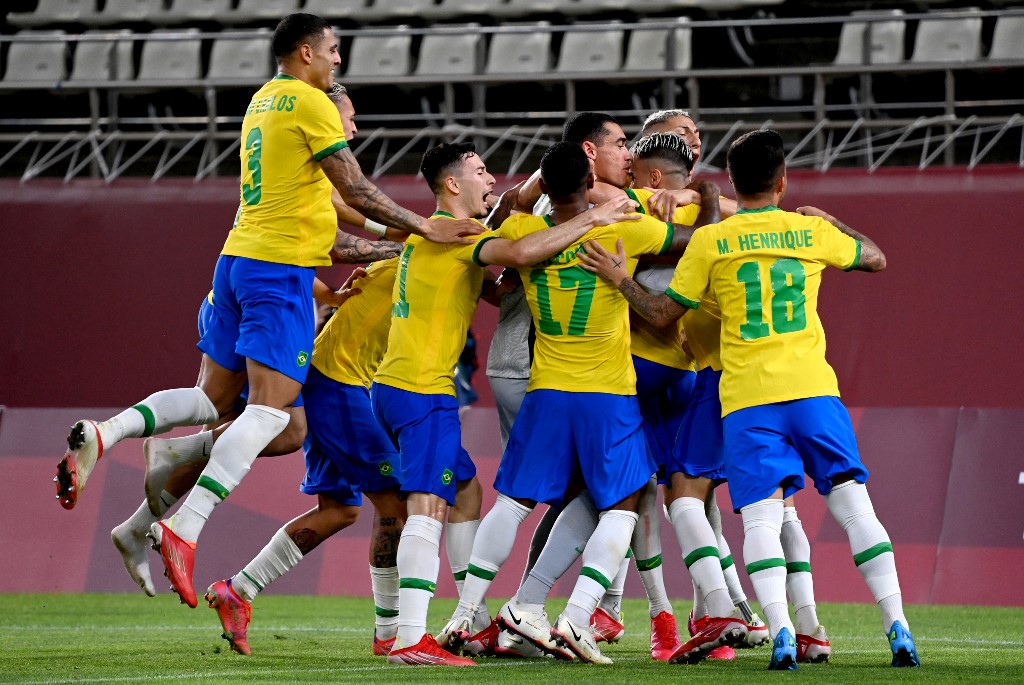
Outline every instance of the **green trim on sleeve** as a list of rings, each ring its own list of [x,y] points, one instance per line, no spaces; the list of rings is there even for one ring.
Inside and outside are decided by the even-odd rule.
[[[635,211],[641,214],[646,214],[643,204],[636,195],[632,188],[626,188],[625,191],[627,197],[635,202],[637,202],[638,206]]]
[[[314,155],[315,160],[318,162],[340,150],[348,147],[348,143],[346,140],[342,140],[319,152]]]
[[[687,308],[695,310],[699,309],[699,302],[694,301],[689,299],[669,288],[667,288],[664,293],[673,300]]]
[[[474,249],[472,255],[472,259],[474,263],[482,267],[488,266],[488,264],[479,260],[479,254],[483,245],[487,242],[498,237],[492,235],[480,239]]]
[[[667,233],[665,241],[658,255],[663,255],[667,253],[671,247],[674,237],[675,230],[673,224],[669,222],[666,222],[667,229]]]
[[[856,253],[853,261],[851,265],[843,271],[850,271],[855,269],[859,266],[860,256],[861,258],[862,245],[861,241],[855,239],[856,245]]]

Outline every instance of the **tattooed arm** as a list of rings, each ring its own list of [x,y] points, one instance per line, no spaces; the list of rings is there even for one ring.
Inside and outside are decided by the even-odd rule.
[[[403,248],[403,244],[386,240],[370,240],[358,237],[338,229],[335,242],[331,252],[332,263],[348,263],[361,264],[379,261],[399,256]]]
[[[871,272],[877,272],[883,270],[886,265],[885,256],[875,243],[868,237],[854,230],[823,210],[810,206],[797,207],[797,213],[809,216],[816,216],[824,219],[835,226],[838,230],[860,242],[861,246],[860,258],[853,269]]]

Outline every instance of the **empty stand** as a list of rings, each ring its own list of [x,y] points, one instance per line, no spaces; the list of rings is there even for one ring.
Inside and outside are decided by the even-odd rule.
[[[83,15],[82,19],[84,23],[96,25],[105,25],[122,23],[155,21],[164,15],[164,0],[107,0],[100,12],[89,15]]]
[[[480,70],[482,35],[476,31],[478,25],[474,24],[465,27],[467,31],[457,35],[430,35],[424,36],[420,49],[419,57],[415,73],[419,75],[453,75],[478,73]]]
[[[262,80],[269,79],[273,72],[273,64],[271,44],[271,31],[267,29],[260,29],[258,38],[231,38],[232,31],[225,31],[214,41],[211,52],[209,69],[207,75],[207,79],[247,79]],[[252,32],[244,31],[243,35]]]
[[[441,0],[440,4],[431,10],[431,15],[436,18],[445,19],[465,15],[493,15],[500,14],[506,0]]]
[[[669,29],[634,29],[630,34],[625,62],[622,68],[626,71],[654,71],[667,69],[688,70],[692,65],[692,32],[688,25],[690,20],[686,17],[676,18],[679,28],[671,29],[671,39]],[[670,38],[674,43],[674,62],[668,65],[668,47]]]
[[[66,78],[67,45],[62,39],[52,41],[20,40],[13,41],[8,52],[6,71],[2,80],[6,83],[40,82],[54,84]],[[18,33],[18,37],[58,36],[63,37],[64,31],[35,31],[28,30]]]
[[[139,73],[137,79],[141,81],[195,81],[202,78],[201,57],[201,41],[198,37],[194,39],[178,39],[162,40],[150,35],[143,46]],[[198,34],[198,29],[187,29],[182,32]]]
[[[578,31],[566,32],[563,37],[556,72],[589,72],[616,71],[621,67],[625,31],[621,29],[611,29],[600,31]]]
[[[263,19],[279,20],[289,14],[299,11],[300,0],[239,0],[236,8],[226,13],[222,18],[226,22],[245,21]]]
[[[380,20],[394,18],[406,18],[422,16],[433,10],[435,4],[434,0],[372,0],[366,14],[369,19]]]
[[[918,25],[911,61],[916,63],[925,62],[953,62],[978,60],[982,57],[981,41],[982,19],[978,17],[921,19]],[[975,12],[978,8],[969,8]]]
[[[485,73],[492,74],[542,73],[550,70],[552,32],[539,30],[531,33],[500,33],[493,35],[489,47]],[[550,26],[547,21],[529,25],[535,27]]]
[[[12,12],[7,15],[7,21],[16,26],[37,26],[58,23],[72,23],[77,22],[84,16],[95,14],[97,5],[96,0],[40,0],[35,10],[31,12]]]
[[[80,41],[75,50],[72,70],[69,80],[69,85],[83,81],[124,81],[134,78],[134,66],[132,32],[126,28],[116,32],[126,37],[122,40],[88,41]],[[108,33],[107,31],[94,31],[84,34]]]
[[[346,72],[347,76],[372,76],[376,77],[405,76],[409,74],[411,69],[411,52],[412,36],[407,33],[388,36],[357,35],[352,41]]]
[[[367,15],[368,0],[306,0],[302,11],[332,20],[343,19],[360,19]]]
[[[171,22],[182,22],[203,20],[208,21],[214,21],[229,13],[231,9],[231,0],[171,0],[171,5],[162,16],[163,20]]]
[[[840,35],[838,52],[833,64],[842,65],[871,64],[885,64],[898,63],[904,61],[904,51],[905,23],[902,9],[891,10],[871,10],[852,12],[851,18],[860,15],[891,15],[894,19],[874,22],[867,22],[851,20],[844,23]]]
[[[993,35],[992,43],[987,58],[991,60],[1024,60],[1024,16],[1002,16],[997,19]]]

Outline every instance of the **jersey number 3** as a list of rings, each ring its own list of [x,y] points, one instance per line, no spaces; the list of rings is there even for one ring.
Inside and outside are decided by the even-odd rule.
[[[771,301],[771,329],[781,334],[799,331],[806,328],[805,293],[805,271],[802,264],[796,259],[777,259],[769,268],[772,292]],[[759,263],[755,261],[742,263],[737,272],[737,280],[745,286],[746,309],[747,319],[740,327],[741,338],[745,340],[755,340],[769,335],[769,326],[764,320],[762,301],[762,284]]]

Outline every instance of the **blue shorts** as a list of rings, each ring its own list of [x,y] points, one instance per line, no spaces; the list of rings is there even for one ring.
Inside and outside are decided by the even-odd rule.
[[[198,329],[200,338],[204,338],[206,335],[213,317],[214,307],[209,301],[209,296],[203,298],[199,311],[198,318]],[[248,395],[248,384],[246,383],[240,394],[240,401],[236,407],[239,412],[243,411]],[[304,405],[302,392],[300,393],[292,404],[293,407],[300,407]]]
[[[306,379],[315,331],[315,314],[311,287],[316,272],[313,268],[273,263],[240,257],[222,255],[218,258],[213,280],[214,304],[206,322],[206,330],[197,346],[218,364],[232,371],[244,371],[246,358],[257,361],[301,383]]]
[[[659,482],[667,483],[667,466],[670,461],[680,424],[692,396],[696,375],[693,371],[674,368],[635,356],[632,357],[637,377],[637,395],[644,431],[651,454],[658,468]]]
[[[391,442],[400,452],[399,479],[402,493],[429,493],[445,499],[449,505],[454,505],[457,483],[472,479],[476,474],[476,467],[461,443],[461,428],[456,397],[445,394],[425,394],[412,392],[375,382],[369,391],[373,413]]]
[[[311,368],[302,392],[305,397],[308,430],[304,445],[307,473],[300,488],[306,494],[324,494],[341,503],[360,505],[360,492],[379,492],[399,485],[396,473],[399,462],[398,454],[388,437],[375,419],[371,410],[369,392],[365,387],[340,383]]]
[[[697,372],[692,398],[682,419],[677,438],[667,470],[668,474],[679,472],[692,477],[708,478],[719,483],[725,480],[725,461],[723,445],[722,411],[719,396],[719,384],[721,372],[708,367]]]
[[[846,474],[859,483],[866,483],[868,472],[860,458],[849,413],[837,397],[824,396],[750,407],[732,412],[723,419],[726,466],[730,495],[735,511],[747,505],[766,499],[781,487],[785,498],[804,488],[804,472],[810,475],[819,493],[826,496],[831,490],[835,479]]]
[[[543,389],[527,392],[513,427],[495,479],[495,490],[509,497],[556,505],[561,502],[571,478],[578,469],[597,508],[604,511],[643,487],[657,468],[649,453],[642,428],[637,397],[602,393],[578,393]]]

